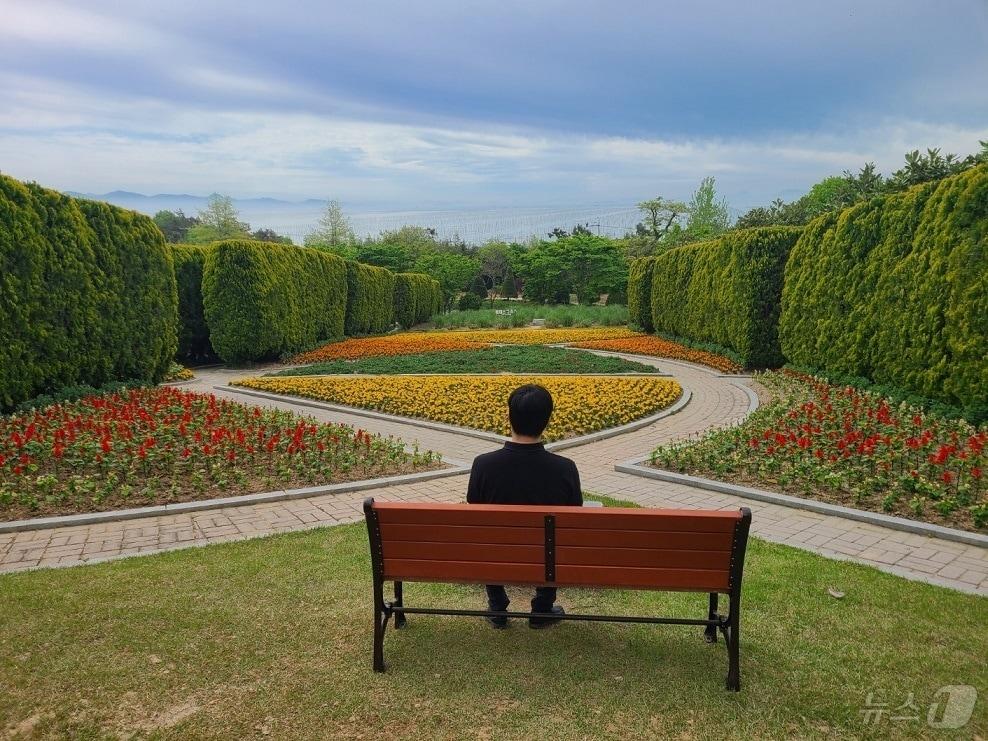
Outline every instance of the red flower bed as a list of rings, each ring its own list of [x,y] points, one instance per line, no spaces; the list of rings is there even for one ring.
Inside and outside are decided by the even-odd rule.
[[[758,484],[842,503],[970,529],[988,528],[988,489],[985,482],[988,465],[988,429],[975,427],[961,420],[948,420],[904,406],[895,406],[883,397],[848,387],[838,387],[809,376],[788,372],[765,374],[765,384],[776,387],[785,398],[754,413],[740,426],[710,433],[698,442],[662,447],[653,452],[652,460],[655,465]]]
[[[401,443],[346,426],[320,423],[288,412],[250,407],[206,394],[184,392],[171,386],[86,398],[73,403],[54,405],[22,415],[0,418],[0,519],[100,510],[197,499],[357,479],[438,465],[438,457],[430,453],[407,453]]]

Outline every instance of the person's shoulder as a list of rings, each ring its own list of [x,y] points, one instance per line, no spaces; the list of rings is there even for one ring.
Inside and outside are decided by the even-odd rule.
[[[482,468],[489,465],[498,463],[504,456],[504,448],[477,455],[473,461],[473,467],[478,468]]]
[[[547,451],[547,455],[552,462],[561,469],[570,470],[576,470],[576,465],[574,461],[564,456]]]

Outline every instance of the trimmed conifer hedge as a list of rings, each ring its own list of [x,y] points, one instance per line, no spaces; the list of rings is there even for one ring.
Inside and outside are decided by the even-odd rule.
[[[972,411],[972,417],[984,416],[988,402],[988,164],[957,175],[861,203],[837,214],[826,214],[810,223],[792,252],[785,274],[780,331],[782,348],[790,362],[805,367],[859,377]]]
[[[170,244],[174,264],[178,294],[178,359],[186,361],[201,361],[216,357],[209,338],[209,330],[205,317],[202,295],[202,280],[207,246],[187,244]]]
[[[647,332],[652,332],[654,328],[652,320],[651,297],[652,275],[655,257],[643,257],[632,261],[629,267],[629,272],[627,288],[627,302],[629,313],[629,322]]]
[[[428,321],[436,312],[436,299],[439,294],[439,283],[429,276],[421,273],[399,273],[395,275],[394,298],[394,321],[406,329],[416,324]]]
[[[394,321],[403,328],[407,329],[415,324],[417,316],[416,311],[415,295],[411,274],[398,272],[395,276],[394,299]]]
[[[74,199],[60,193],[0,175],[0,408],[10,409],[22,401],[69,386],[87,385],[98,387],[115,380],[161,381],[176,350],[177,295],[173,265],[161,233],[149,217],[102,203]]]
[[[784,362],[778,339],[778,322],[784,270],[787,258],[801,231],[798,227],[766,227],[729,232],[714,240],[673,249],[655,258],[652,269],[651,304],[654,331],[680,336],[695,341],[715,343],[736,352],[745,367],[776,367]]]
[[[345,332],[347,336],[383,333],[391,328],[393,322],[395,279],[395,274],[384,268],[351,261],[346,261],[347,295],[345,321]]]
[[[342,338],[347,297],[346,265],[341,258],[328,252],[296,246],[241,240],[228,240],[213,244],[206,254],[202,283],[203,306],[212,346],[223,360],[234,363],[272,358],[313,346],[319,341]]]

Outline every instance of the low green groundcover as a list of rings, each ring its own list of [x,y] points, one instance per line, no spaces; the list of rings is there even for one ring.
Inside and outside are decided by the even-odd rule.
[[[367,357],[355,361],[339,360],[319,363],[282,371],[268,375],[391,374],[428,373],[488,373],[511,372],[564,373],[649,373],[658,371],[656,367],[615,357],[599,356],[587,352],[540,346],[502,346],[475,350],[426,353],[398,356]]]
[[[94,565],[0,576],[0,732],[18,727],[43,737],[101,738],[106,736],[328,738],[637,738],[930,737],[927,715],[939,689],[948,684],[988,688],[984,643],[987,613],[985,599],[906,580],[864,567],[757,540],[749,544],[741,624],[742,692],[733,695],[723,688],[727,662],[724,644],[706,645],[699,627],[572,623],[537,632],[515,620],[506,631],[494,631],[479,619],[411,616],[406,631],[388,631],[385,646],[388,674],[371,672],[371,584],[366,531],[357,524]],[[561,603],[576,612],[704,616],[706,596],[602,590],[561,590]],[[408,584],[405,604],[482,607],[482,587]],[[984,736],[988,728],[988,704],[981,697],[959,737]],[[917,710],[865,715],[877,705],[892,711],[910,700]],[[525,609],[528,590],[512,590],[513,607]],[[845,594],[841,600],[827,594],[830,586]]]

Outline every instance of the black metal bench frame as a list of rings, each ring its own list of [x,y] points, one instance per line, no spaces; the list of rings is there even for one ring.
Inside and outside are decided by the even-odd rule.
[[[553,613],[478,610],[443,608],[406,607],[403,603],[403,581],[394,580],[394,599],[388,602],[384,597],[383,544],[373,498],[366,498],[363,505],[370,545],[373,578],[374,612],[373,671],[384,672],[383,644],[387,625],[393,615],[395,630],[405,627],[407,614],[480,617],[539,618],[599,622],[687,625],[704,626],[704,638],[707,643],[716,643],[718,630],[723,634],[728,653],[729,667],[725,682],[727,690],[740,691],[740,659],[739,652],[740,602],[744,562],[751,519],[751,510],[746,507],[740,508],[741,514],[733,534],[728,590],[724,593],[730,598],[727,615],[718,613],[719,592],[709,592],[707,619],[587,614],[566,614],[561,616]],[[553,582],[554,571],[553,516],[545,517],[546,581]],[[672,591],[659,589],[641,589],[619,587],[636,591]],[[551,583],[524,586],[556,586]],[[583,585],[578,588],[593,588],[594,585]],[[612,588],[602,584],[598,588]],[[454,583],[437,581],[431,583]]]

